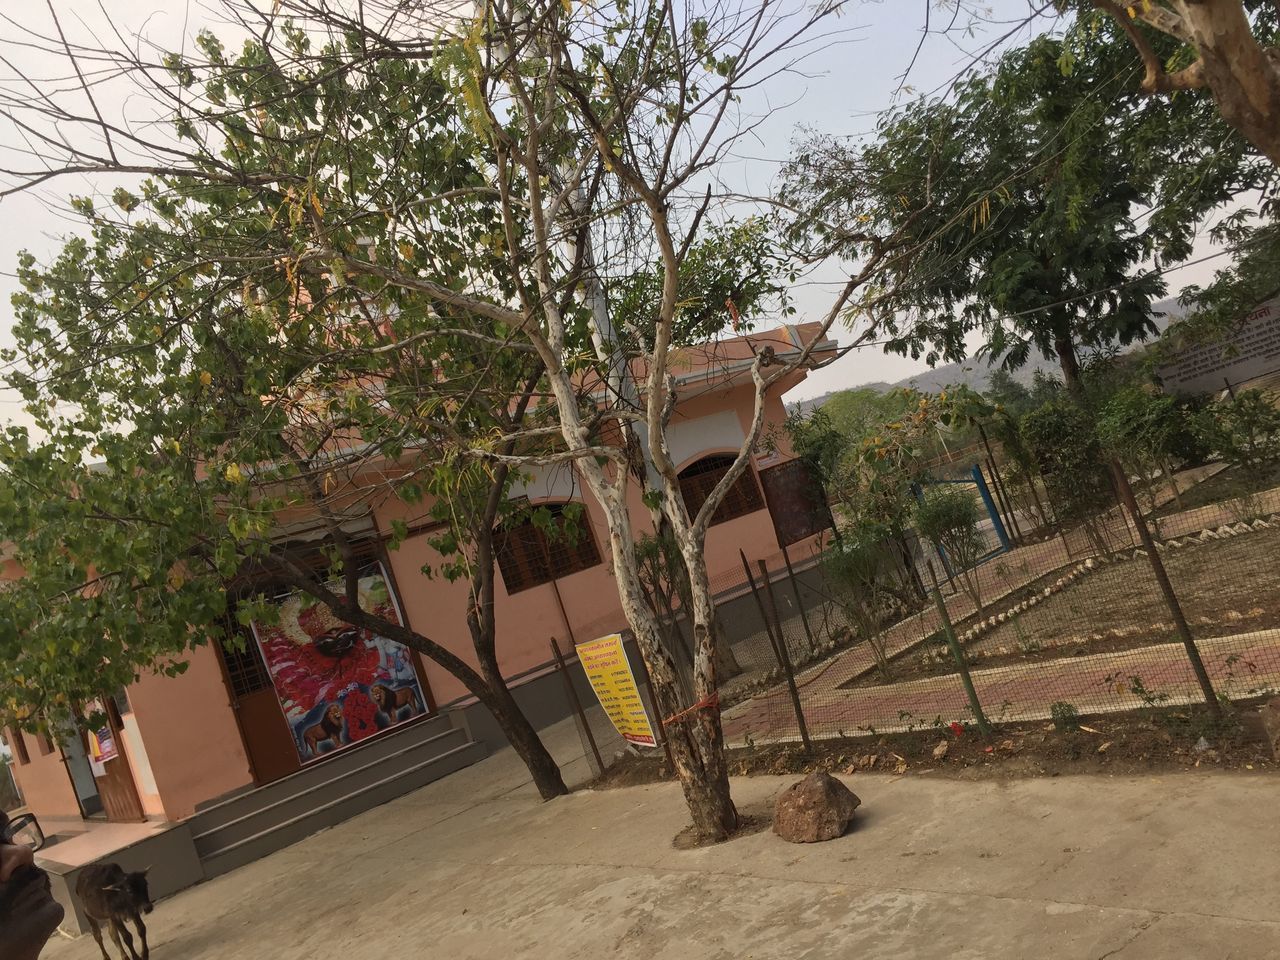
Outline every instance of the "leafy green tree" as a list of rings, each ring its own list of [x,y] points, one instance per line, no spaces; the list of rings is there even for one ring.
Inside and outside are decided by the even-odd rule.
[[[865,522],[845,527],[837,545],[823,554],[821,567],[824,578],[832,588],[839,607],[855,626],[860,637],[871,649],[878,671],[883,679],[890,682],[893,677],[892,667],[881,629],[886,609],[886,601],[893,593],[891,581],[897,566],[886,526]]]
[[[19,190],[47,182],[53,175],[152,176],[153,183],[120,189],[110,203],[78,204],[96,232],[52,267],[23,266],[32,299],[23,358],[33,367],[22,387],[32,409],[46,408],[47,442],[11,437],[16,486],[32,482],[79,511],[91,490],[112,516],[137,520],[159,558],[183,553],[204,534],[193,525],[172,536],[149,528],[181,502],[204,527],[224,523],[236,542],[255,540],[267,553],[278,516],[292,509],[332,516],[326,521],[342,554],[342,497],[370,489],[400,494],[399,470],[454,484],[457,465],[571,466],[608,526],[608,549],[623,608],[655,684],[661,716],[680,716],[666,731],[678,776],[698,833],[722,840],[735,829],[717,700],[715,607],[704,557],[706,533],[716,508],[746,469],[764,421],[765,396],[807,362],[849,299],[884,263],[889,244],[880,238],[835,297],[816,338],[785,356],[761,347],[744,373],[755,398],[749,430],[727,475],[691,515],[665,438],[675,399],[682,338],[714,322],[717,296],[760,246],[733,233],[726,205],[705,194],[706,174],[750,125],[733,124],[739,97],[833,13],[830,6],[775,13],[773,7],[631,3],[605,19],[589,6],[415,8],[441,35],[385,25],[377,2],[353,11],[289,0],[268,9],[227,0],[229,17],[263,24],[256,37],[234,54],[212,34],[161,64],[132,48],[64,50],[68,76],[89,59],[152,94],[164,135],[83,111],[78,90],[50,91],[54,102],[4,97],[0,120],[45,133],[37,170],[13,173]],[[132,675],[131,646],[116,636],[139,637],[138,658],[167,663],[225,607],[216,586],[242,569],[235,546],[216,546],[207,588],[145,638],[140,625],[170,602],[159,584],[175,572],[154,561],[145,565],[153,599],[141,607],[113,590],[112,641],[84,658],[127,649],[120,673]],[[662,628],[645,600],[629,507],[636,484],[657,525],[669,529],[690,580],[694,698],[682,696]],[[94,545],[75,541],[76,564],[38,573],[79,590]],[[101,448],[124,504],[112,502],[111,481],[95,481],[81,467],[92,447]],[[129,552],[93,562],[122,583],[118,562],[146,552],[134,539]],[[88,618],[42,640],[85,642]],[[118,479],[136,472],[156,491],[136,499]],[[28,659],[30,671],[64,669],[60,656]],[[520,423],[506,419],[514,398],[532,396]],[[541,371],[532,389],[514,373],[534,361]],[[376,450],[391,478],[363,467]],[[33,498],[16,520],[25,532],[35,516]],[[37,617],[36,591],[22,612],[24,625]],[[752,265],[739,289],[762,289]],[[716,275],[717,249],[731,254],[728,270]],[[325,601],[359,620],[343,595]],[[614,311],[611,283],[628,293]],[[222,406],[196,400],[214,389]]]
[[[1080,392],[1080,351],[1133,342],[1153,333],[1148,305],[1166,289],[1152,257],[1175,262],[1188,254],[1197,224],[1207,211],[1267,177],[1240,136],[1225,130],[1209,104],[1189,103],[1155,109],[1130,88],[1135,66],[1122,37],[1104,29],[1060,38],[1043,36],[1003,57],[992,73],[966,79],[953,100],[922,100],[883,117],[874,141],[864,146],[821,136],[803,144],[786,172],[788,197],[807,214],[796,227],[813,231],[839,253],[843,234],[861,223],[892,223],[915,238],[910,254],[895,258],[891,275],[865,309],[891,341],[888,348],[933,362],[964,358],[966,334],[979,329],[985,338],[981,350],[1011,369],[1024,364],[1034,351],[1058,361],[1068,390]]]
[[[1019,424],[1023,440],[1035,461],[1038,472],[1043,479],[1053,512],[1060,523],[1081,523],[1098,552],[1111,552],[1104,532],[1097,522],[1098,514],[1111,505],[1111,491],[1104,454],[1097,437],[1092,415],[1073,400],[1064,397],[1047,403],[1026,415]]]
[[[1135,385],[1120,389],[1106,400],[1099,411],[1097,425],[1099,439],[1105,450],[1127,467],[1142,476],[1150,483],[1150,473],[1160,471],[1180,510],[1182,505],[1181,494],[1171,467],[1184,431],[1183,417],[1173,397],[1148,392]]]
[[[987,388],[983,393],[991,403],[1014,417],[1018,417],[1033,406],[1031,391],[1024,385],[1015,379],[1009,371],[1002,367],[996,367],[990,372]]]
[[[934,544],[943,552],[952,568],[958,573],[965,590],[973,601],[980,617],[984,613],[980,579],[976,567],[978,562],[987,551],[986,542],[979,525],[982,518],[982,512],[971,492],[962,488],[943,486],[928,490],[923,495],[915,510],[915,522],[920,535]]]

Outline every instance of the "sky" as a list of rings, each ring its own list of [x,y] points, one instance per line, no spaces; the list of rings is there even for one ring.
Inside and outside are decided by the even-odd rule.
[[[839,19],[830,21],[822,42],[798,73],[784,74],[744,96],[743,112],[764,117],[751,140],[740,142],[719,177],[754,192],[767,192],[802,126],[837,134],[853,135],[870,129],[878,113],[904,98],[942,88],[1027,13],[1028,0],[985,0],[985,22],[972,23],[972,31],[937,32],[947,4],[934,0],[853,0]],[[20,250],[29,250],[41,259],[53,256],[72,224],[60,210],[69,194],[86,191],[85,184],[63,179],[33,193],[0,199],[0,345],[12,344],[10,296],[18,286],[12,273]],[[212,20],[205,6],[180,0],[110,0],[111,27],[128,39],[140,35],[172,50]],[[853,352],[814,374],[787,396],[793,400],[874,381],[894,381],[925,369],[925,364],[870,348]],[[839,265],[830,264],[806,278],[791,291],[798,321],[821,319],[841,281]],[[52,0],[67,33],[107,30],[98,0]],[[5,5],[0,15],[48,31],[51,18],[42,4]],[[24,68],[38,75],[58,69],[49,54],[18,50]],[[1207,280],[1217,262],[1182,270],[1169,277],[1171,287]],[[13,394],[0,390],[0,421],[25,419]],[[103,100],[104,110],[137,110],[136,100]],[[0,153],[15,146],[11,128],[0,126]],[[935,31],[920,40],[927,10]],[[1025,28],[1005,42],[1028,39]],[[1197,250],[1197,256],[1213,251],[1205,242]],[[834,330],[837,339],[850,337],[847,331]],[[0,34],[12,29],[0,19]]]

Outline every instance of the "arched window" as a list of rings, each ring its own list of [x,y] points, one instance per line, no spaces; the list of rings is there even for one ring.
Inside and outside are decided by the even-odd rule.
[[[695,515],[715,487],[726,474],[736,458],[731,455],[718,454],[704,457],[685,468],[679,475],[680,488],[687,509],[691,516]],[[730,489],[711,519],[711,526],[763,509],[764,503],[752,468],[749,464]]]
[[[601,563],[601,558],[589,525],[584,518],[576,524],[576,531],[565,514],[566,503],[540,504],[536,509],[544,509],[551,514],[551,534],[535,523],[530,516],[495,530],[495,554],[508,594],[513,594],[589,568]]]

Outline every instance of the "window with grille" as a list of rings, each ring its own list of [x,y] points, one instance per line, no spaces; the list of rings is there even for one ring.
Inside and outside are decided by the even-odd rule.
[[[538,507],[550,511],[554,533],[550,536],[528,519],[495,530],[495,553],[507,592],[513,594],[589,568],[601,563],[601,558],[589,525],[580,520],[574,533],[567,531],[568,522],[564,514],[565,504],[543,504]]]
[[[712,491],[729,470],[736,458],[730,455],[713,455],[704,458],[685,468],[679,475],[680,488],[687,509],[691,516],[696,514]],[[711,526],[763,509],[764,504],[757,481],[749,465],[729,490],[724,499],[712,516]]]
[[[233,695],[238,698],[272,686],[272,682],[256,642],[246,631],[240,631],[238,637],[239,643],[234,642],[232,638],[224,637],[221,642],[222,653]]]
[[[9,727],[6,731],[8,741],[15,759],[19,765],[25,765],[29,763],[30,759],[22,732],[14,727]]]

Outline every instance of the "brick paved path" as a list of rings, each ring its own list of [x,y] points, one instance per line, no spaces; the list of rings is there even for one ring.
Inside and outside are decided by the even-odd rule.
[[[1048,716],[1049,706],[1059,700],[1070,702],[1083,712],[1129,711],[1143,702],[1128,689],[1127,677],[1139,676],[1145,688],[1177,702],[1198,699],[1198,689],[1181,644],[1171,643],[1129,650],[979,670],[972,674],[980,700],[991,719],[1028,719]],[[864,729],[899,730],[967,717],[969,710],[957,675],[952,675],[878,686],[841,688],[845,683],[874,669],[872,652],[864,642],[800,673],[796,678],[808,726],[815,735],[857,732]],[[1280,630],[1197,640],[1203,658],[1218,691],[1239,699],[1280,685]],[[1093,556],[1081,531],[1069,536],[1009,551],[980,567],[981,596],[990,614],[1005,608],[998,602],[1027,584]],[[778,686],[723,711],[726,736],[731,744],[798,737],[793,709],[785,686]],[[1160,536],[1171,538],[1237,521],[1247,506],[1234,501],[1197,508],[1161,519]],[[890,657],[911,649],[940,628],[938,612],[930,608],[889,628],[882,635]],[[1137,538],[1118,511],[1111,511],[1099,524],[1113,545],[1132,546]],[[958,623],[975,612],[973,601],[961,591],[946,599],[949,616]],[[1247,507],[1255,516],[1280,510],[1280,487],[1258,495]],[[1114,674],[1121,689],[1103,681]]]

